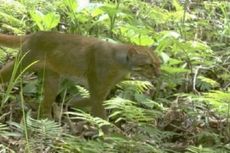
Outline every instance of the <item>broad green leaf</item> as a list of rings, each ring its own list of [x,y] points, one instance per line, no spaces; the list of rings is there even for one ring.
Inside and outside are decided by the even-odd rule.
[[[183,73],[190,72],[190,70],[188,69],[183,68],[175,67],[164,65],[162,67],[161,65],[161,70],[166,72],[167,73],[174,74],[179,73]]]
[[[53,28],[58,25],[58,24],[60,21],[60,16],[58,14],[54,13],[49,13],[45,15],[42,22],[43,22],[44,26],[46,30],[49,30]]]

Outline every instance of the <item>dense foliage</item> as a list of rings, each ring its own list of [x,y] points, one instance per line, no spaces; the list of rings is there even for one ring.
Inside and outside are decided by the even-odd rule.
[[[21,75],[10,82],[6,89],[1,90],[0,98],[1,102],[0,111],[0,152],[65,152],[98,153],[104,152],[113,153],[161,153],[172,152],[201,153],[214,153],[218,152],[225,153],[230,152],[230,91],[230,5],[229,1],[169,0],[160,0],[152,1],[142,0],[102,1],[96,0],[85,6],[78,5],[75,0],[0,0],[0,33],[20,34],[29,33],[41,30],[50,31],[59,31],[84,35],[90,35],[110,41],[128,43],[149,46],[153,44],[162,61],[161,70],[161,76],[153,80],[148,80],[132,75],[115,87],[105,103],[109,116],[109,122],[89,115],[86,110],[69,109],[65,108],[65,102],[74,96],[89,96],[88,90],[69,81],[64,81],[54,109],[55,121],[46,120],[39,120],[32,118],[36,106],[42,98],[41,80],[37,79],[36,75],[32,74]],[[0,47],[0,60],[2,65],[15,56],[17,50]],[[100,128],[104,125],[110,125],[110,134],[104,134]],[[21,58],[15,60],[20,63]]]

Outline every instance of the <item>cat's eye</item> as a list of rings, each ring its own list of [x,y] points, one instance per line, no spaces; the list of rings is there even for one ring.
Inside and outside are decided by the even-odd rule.
[[[154,65],[153,64],[149,64],[149,67],[154,68]]]

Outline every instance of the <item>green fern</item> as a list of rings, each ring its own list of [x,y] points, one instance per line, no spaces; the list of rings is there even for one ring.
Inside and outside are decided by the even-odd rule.
[[[87,140],[69,135],[65,135],[65,136],[61,142],[55,146],[54,145],[55,149],[59,152],[63,152],[90,153],[100,153],[104,152],[109,153],[116,153],[120,152],[129,153],[139,153],[137,152],[146,153],[163,153],[163,151],[161,151],[154,146],[142,141],[135,141],[135,140],[122,137],[115,137],[117,136],[109,137],[104,137],[104,140],[99,139],[95,140]]]
[[[16,152],[5,145],[1,144],[0,145],[0,152],[3,153],[16,153]]]
[[[190,146],[189,148],[188,146],[186,153],[217,153],[215,151],[209,148],[205,148],[201,146],[196,147],[194,146]]]
[[[79,85],[74,86],[77,88],[78,92],[79,93],[81,97],[85,98],[89,98],[90,94],[88,90],[85,88]]]
[[[47,149],[52,149],[52,147],[56,142],[57,141],[61,139],[62,133],[63,135],[62,128],[56,122],[46,119],[38,120],[31,118],[29,114],[27,114],[26,121],[26,123],[20,124],[13,122],[10,123],[11,127],[14,127],[14,130],[18,131],[18,137],[20,137],[22,141],[23,142],[21,147],[24,146],[24,150],[32,153],[35,152],[42,152]],[[28,135],[28,141],[25,141],[26,137],[25,136],[25,130],[29,130],[27,131]],[[26,129],[25,127],[26,125]]]
[[[219,87],[220,86],[219,83],[214,80],[211,79],[203,76],[199,76],[198,79],[196,86],[198,87],[203,91],[208,90]]]
[[[117,120],[114,122],[118,122],[122,120],[137,122],[146,122],[153,121],[154,117],[155,117],[160,114],[159,113],[154,111],[144,109],[136,106],[136,103],[130,100],[121,98],[119,97],[117,97],[106,101],[104,105],[105,105],[106,109],[112,110],[112,112],[109,116],[110,118],[114,118]]]
[[[0,136],[7,136],[11,133],[9,133],[9,127],[8,129],[7,125],[0,123]]]
[[[59,137],[61,135],[62,131],[61,127],[56,122],[46,119],[37,120],[32,118],[29,116],[27,116],[27,126],[29,131],[30,129],[32,135],[33,133],[40,139],[52,138]]]
[[[153,87],[153,85],[148,81],[132,80],[126,80],[128,81],[123,81],[117,85],[117,86],[126,91],[128,90],[131,91],[139,93],[142,93],[147,90]]]
[[[93,116],[89,114],[84,112],[84,111],[77,109],[73,109],[76,111],[72,112],[74,111],[70,112],[67,112],[65,113],[72,116],[69,118],[73,119],[77,119],[81,120],[86,121],[90,124],[97,127],[99,131],[99,136],[103,136],[104,134],[102,130],[102,127],[105,126],[111,126],[111,122],[110,124],[109,122],[98,117],[93,117]]]
[[[229,112],[230,102],[230,93],[228,92],[214,90],[214,91],[209,92],[204,94],[204,100],[211,104],[213,108],[219,112],[224,114],[229,113],[228,110]]]

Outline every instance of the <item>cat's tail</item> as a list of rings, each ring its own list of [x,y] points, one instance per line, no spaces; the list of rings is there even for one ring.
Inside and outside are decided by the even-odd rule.
[[[18,47],[22,46],[23,42],[25,41],[27,36],[17,36],[4,34],[0,34],[0,46],[2,46],[10,48],[20,48]]]

